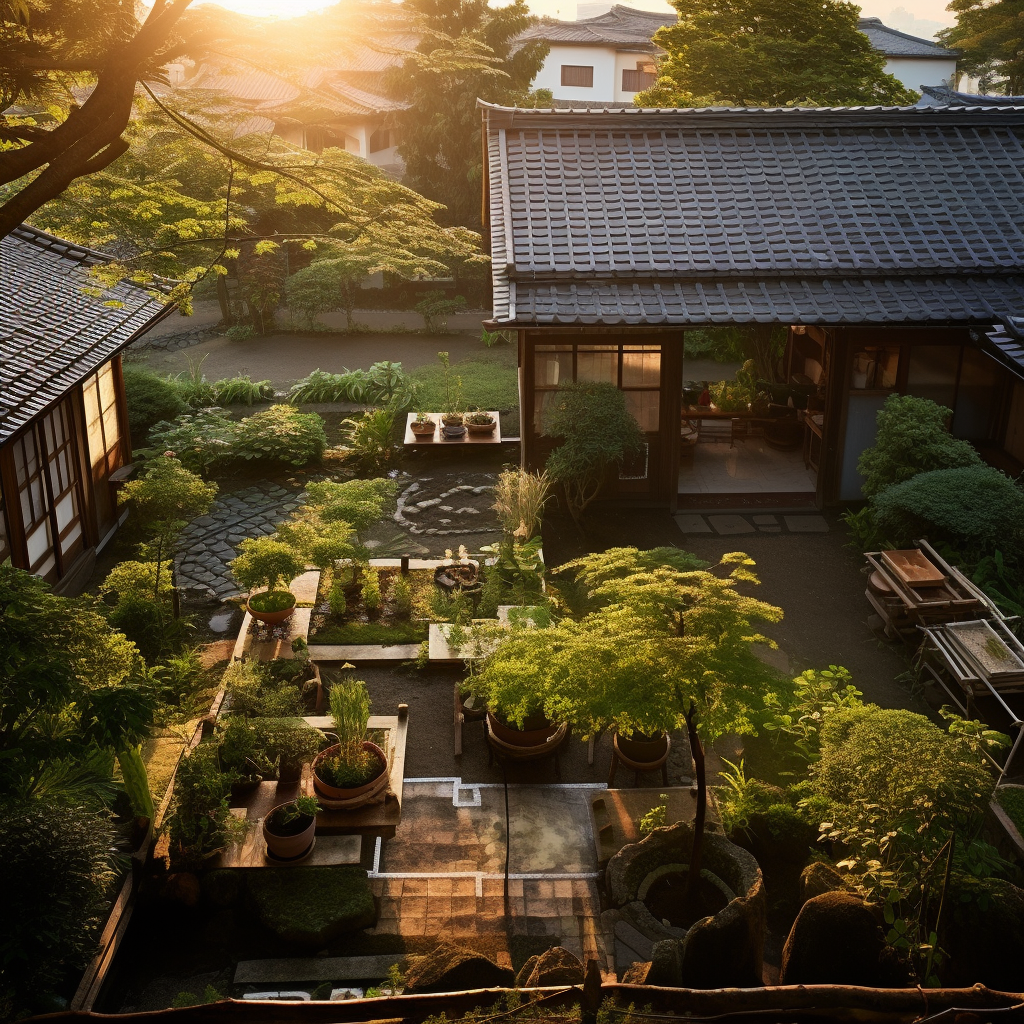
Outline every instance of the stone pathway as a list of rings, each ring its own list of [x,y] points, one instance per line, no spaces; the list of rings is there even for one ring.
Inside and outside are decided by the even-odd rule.
[[[569,785],[510,785],[508,791],[512,838],[509,867],[509,903],[506,911],[504,895],[505,815],[503,786],[494,784],[473,784],[450,778],[405,781],[402,822],[394,839],[389,842],[370,882],[381,903],[380,919],[371,933],[458,940],[487,935],[548,936],[551,945],[561,944],[581,959],[597,958],[610,969],[614,964],[611,937],[603,935],[596,856],[587,807],[595,788]]]
[[[723,536],[762,533],[825,533],[830,530],[824,517],[815,513],[778,515],[767,513],[731,514],[715,514],[703,515],[695,513],[678,512],[673,517],[683,534],[705,534],[716,533]]]
[[[218,497],[209,513],[192,521],[182,534],[176,566],[178,586],[194,592],[193,596],[222,602],[241,593],[230,572],[227,564],[236,556],[238,544],[245,538],[272,534],[279,524],[304,502],[304,493],[290,490],[269,480],[250,487]]]

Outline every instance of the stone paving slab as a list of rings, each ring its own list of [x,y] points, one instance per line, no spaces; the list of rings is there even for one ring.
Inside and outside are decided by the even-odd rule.
[[[793,533],[824,533],[829,531],[828,523],[821,515],[786,515],[783,519],[789,531]]]
[[[742,515],[712,515],[708,517],[709,525],[720,535],[734,535],[754,533],[755,529]]]
[[[711,533],[712,529],[700,514],[694,514],[678,513],[673,516],[677,525],[683,533],[688,534],[707,533]]]
[[[176,575],[179,586],[209,599],[222,601],[240,595],[240,589],[229,572],[228,564],[237,554],[237,547],[245,538],[269,535],[304,502],[304,493],[291,490],[271,481],[265,481],[244,489],[219,496],[215,501],[209,513],[190,522],[182,533],[176,565]]]

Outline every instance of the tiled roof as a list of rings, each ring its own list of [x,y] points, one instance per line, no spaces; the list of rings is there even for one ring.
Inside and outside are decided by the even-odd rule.
[[[607,13],[591,18],[574,21],[560,21],[550,20],[538,23],[525,31],[517,38],[517,43],[539,40],[551,43],[562,43],[590,45],[627,45],[633,48],[640,47],[655,50],[650,38],[658,28],[675,23],[677,16],[637,10],[617,4]]]
[[[88,274],[89,267],[108,262],[110,258],[23,225],[0,241],[0,444],[6,441],[130,343],[169,310],[136,284],[123,283],[106,290],[100,298],[86,294],[84,289],[97,287]],[[121,303],[117,309],[108,302]]]
[[[706,324],[750,321],[812,323],[990,323],[1024,307],[1024,109],[960,110],[949,108],[779,109],[521,111],[482,104],[487,122],[495,320],[525,324]]]
[[[858,29],[867,36],[874,49],[892,57],[917,58],[938,58],[953,59],[958,55],[957,51],[951,50],[933,41],[910,35],[884,25],[879,18],[861,18],[858,22]]]
[[[923,96],[917,105],[922,106],[951,106],[974,107],[1012,106],[1024,107],[1024,96],[1004,96],[972,94],[955,91],[943,86],[921,86]]]
[[[992,331],[977,337],[983,349],[1004,365],[1020,379],[1024,381],[1024,317],[1008,317]]]

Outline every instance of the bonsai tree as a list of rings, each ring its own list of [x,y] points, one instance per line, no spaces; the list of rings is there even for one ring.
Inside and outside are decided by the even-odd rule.
[[[613,724],[624,735],[686,729],[694,762],[698,795],[687,887],[690,900],[699,874],[707,800],[704,745],[727,732],[752,733],[777,680],[772,670],[756,657],[751,645],[759,642],[774,647],[775,643],[752,628],[753,621],[779,622],[782,610],[738,592],[738,584],[759,582],[751,570],[752,560],[740,552],[724,555],[716,572],[705,569],[681,570],[667,566],[648,567],[643,552],[628,548],[589,555],[565,565],[589,591],[597,607],[577,619],[567,618],[545,629],[513,629],[486,660],[473,685],[489,702],[519,724],[537,708],[553,721],[570,721],[585,739]]]
[[[240,553],[229,565],[237,582],[251,592],[261,587],[266,588],[268,595],[276,595],[260,602],[260,610],[266,612],[277,610],[290,605],[281,603],[285,595],[291,599],[289,604],[294,604],[294,598],[287,589],[289,582],[305,570],[306,564],[292,545],[282,540],[271,537],[247,538],[239,546]],[[271,603],[278,607],[270,607]]]
[[[561,387],[544,413],[543,424],[545,435],[563,441],[548,457],[546,469],[553,482],[562,486],[569,512],[578,524],[587,507],[598,494],[610,469],[621,464],[628,457],[642,453],[643,435],[635,419],[628,411],[624,393],[608,382],[569,382]]]

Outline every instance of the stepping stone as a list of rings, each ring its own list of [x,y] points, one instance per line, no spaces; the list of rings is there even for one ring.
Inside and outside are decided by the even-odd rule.
[[[783,517],[786,525],[791,533],[821,533],[829,531],[828,523],[821,515],[788,515]]]
[[[647,937],[625,920],[619,920],[614,927],[615,937],[636,954],[636,958],[640,961],[646,961],[651,959],[653,944],[652,940]]]
[[[712,529],[707,523],[701,515],[693,514],[678,513],[673,516],[677,525],[683,533],[711,533]]]
[[[782,526],[760,526],[759,529],[760,532],[777,533],[782,533]]]
[[[752,519],[755,524],[759,526],[768,526],[777,525],[778,521],[776,516],[767,514],[753,516]]]
[[[755,528],[741,515],[716,515],[708,517],[708,521],[719,535],[731,535],[755,533]]]

